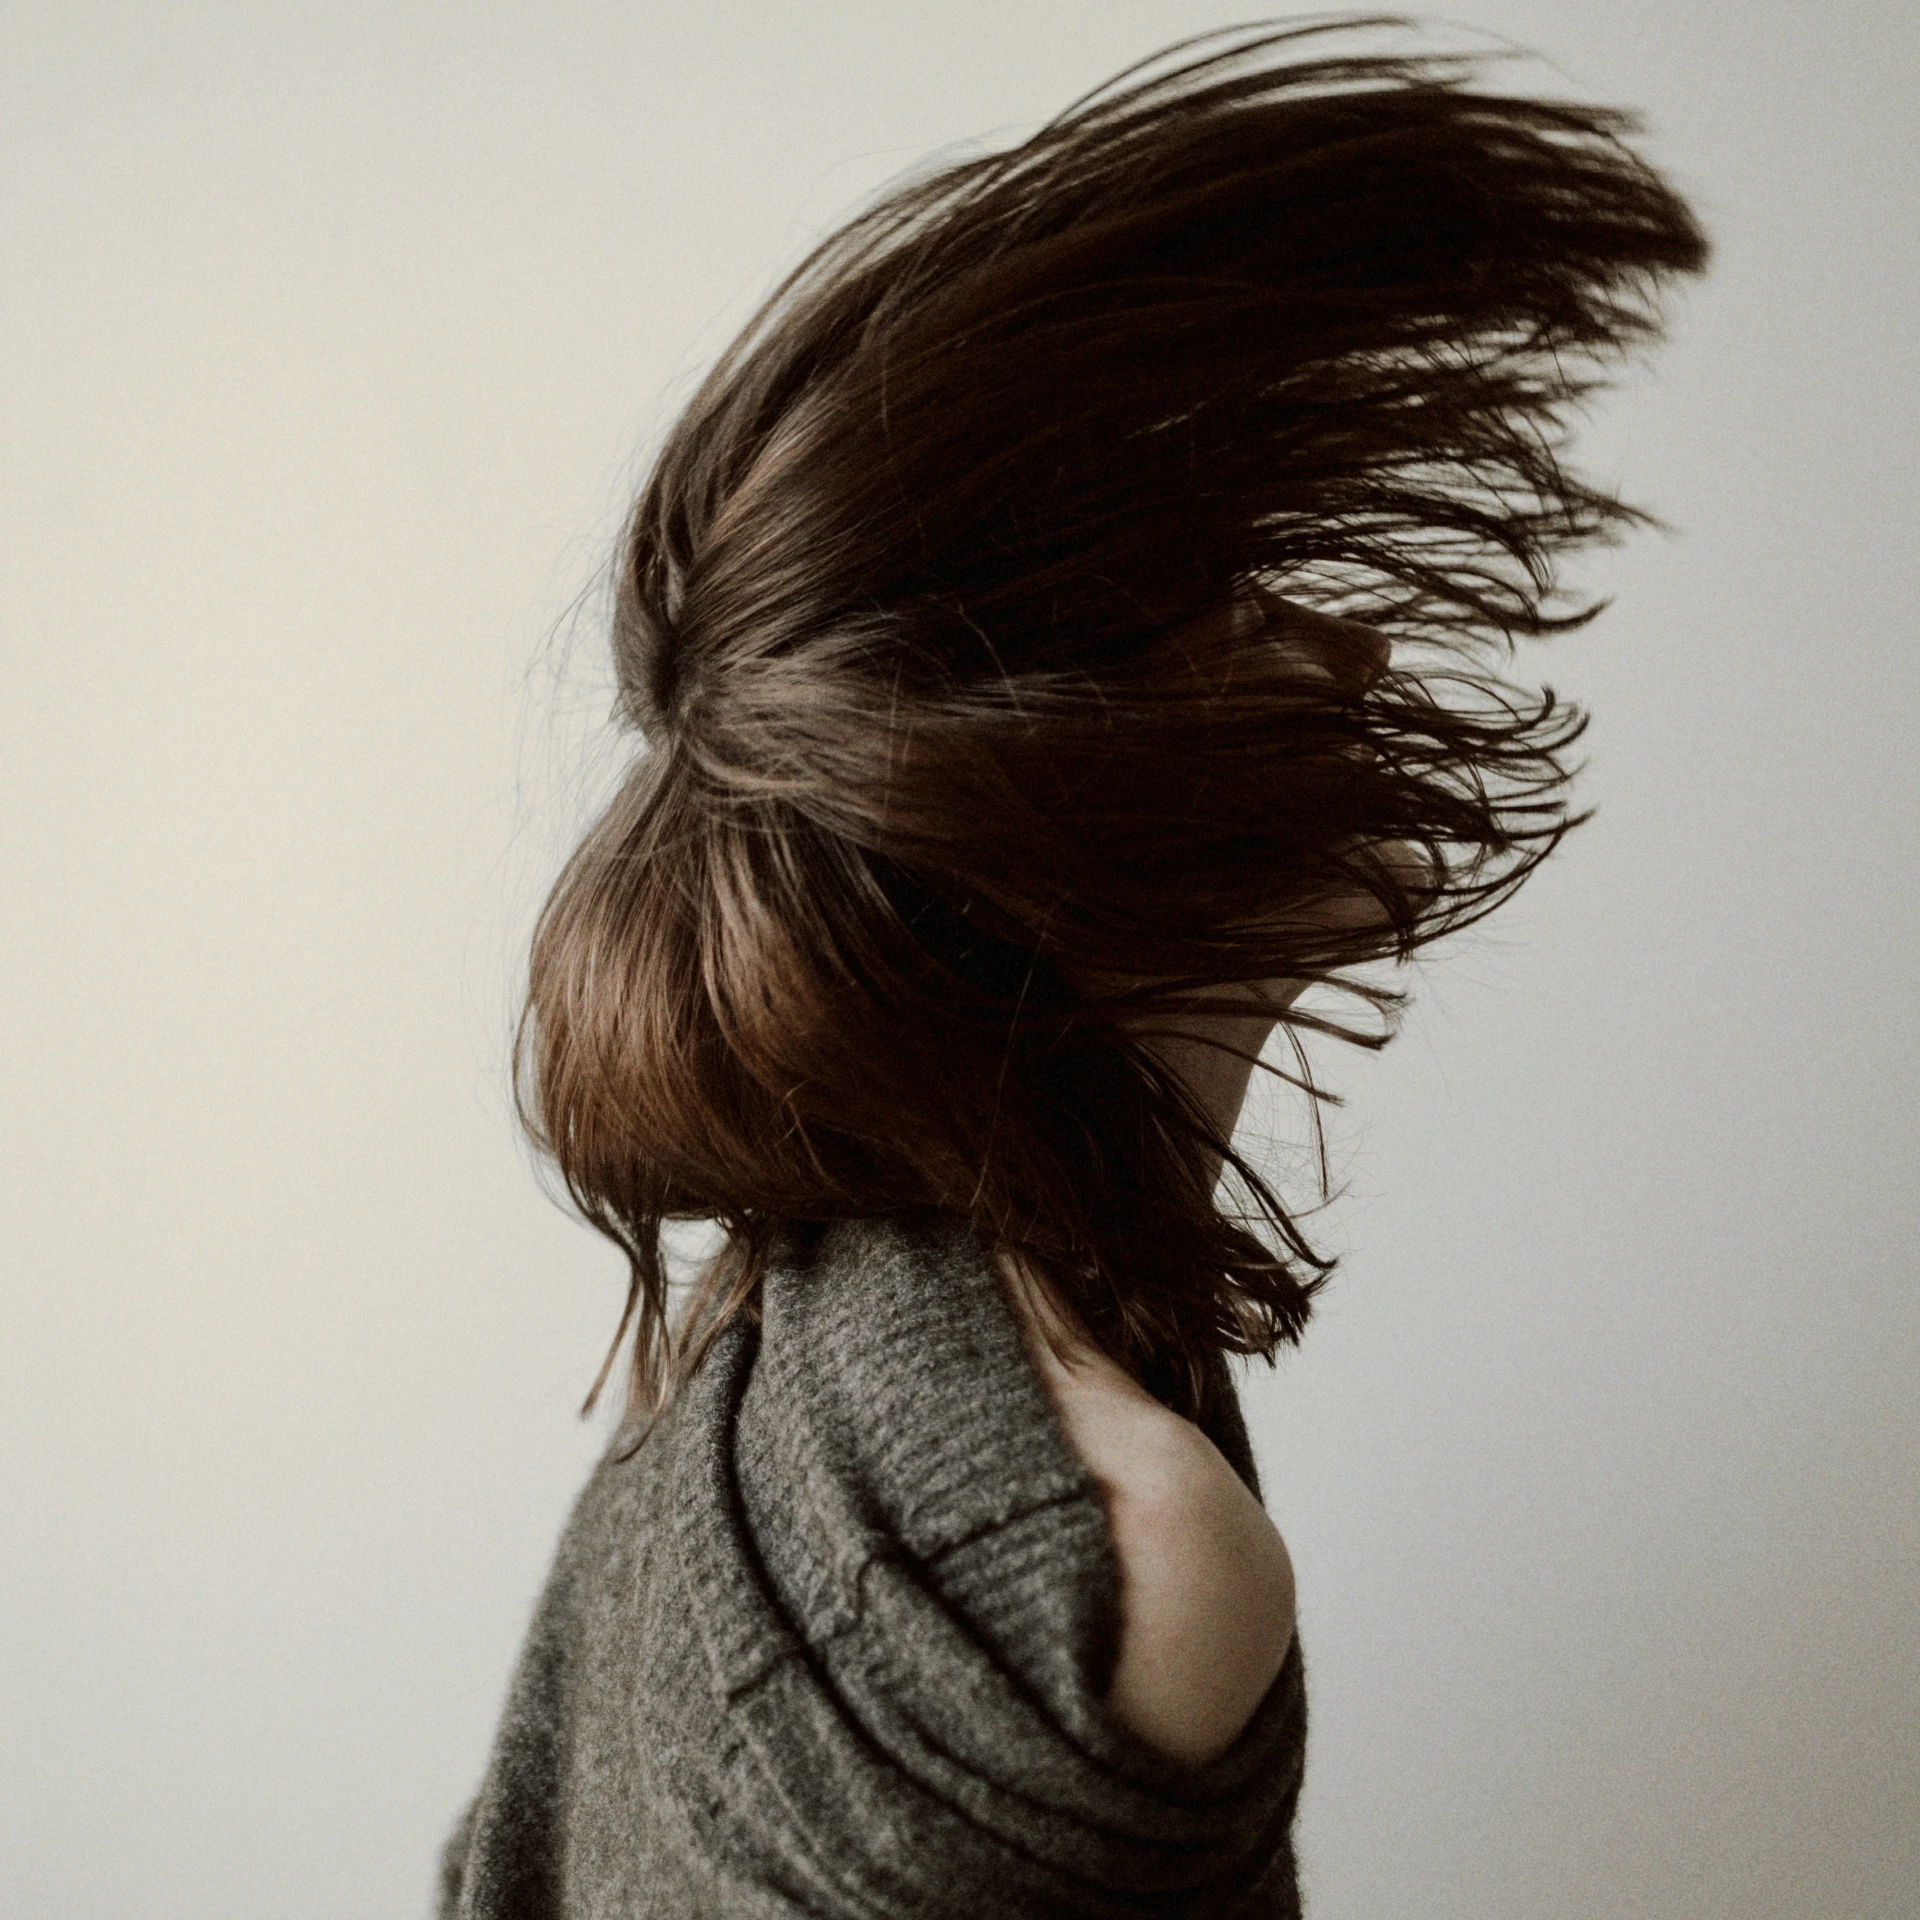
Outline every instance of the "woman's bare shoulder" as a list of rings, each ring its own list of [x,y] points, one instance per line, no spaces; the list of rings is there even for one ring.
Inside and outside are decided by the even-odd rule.
[[[1108,1358],[1069,1336],[1064,1360],[1040,1335],[1035,1301],[1012,1294],[1035,1369],[1053,1402],[1066,1440],[1102,1490],[1121,1587],[1121,1644],[1107,1704],[1114,1717],[1157,1749],[1191,1764],[1205,1764],[1231,1747],[1280,1671],[1294,1628],[1294,1578],[1284,1542],[1260,1503],[1201,1429],[1158,1402]]]

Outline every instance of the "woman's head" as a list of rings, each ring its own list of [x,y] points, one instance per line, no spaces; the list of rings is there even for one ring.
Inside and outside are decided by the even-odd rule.
[[[1626,145],[1619,113],[1476,92],[1461,61],[1358,55],[1304,31],[1218,37],[1155,76],[1105,88],[1015,148],[942,168],[892,192],[824,244],[782,285],[701,387],[660,453],[623,541],[613,637],[625,715],[646,737],[627,784],[563,873],[536,932],[522,1059],[523,1111],[582,1206],[633,1258],[641,1397],[655,1402],[696,1349],[669,1336],[658,1229],[669,1218],[717,1218],[730,1235],[701,1326],[749,1301],[774,1234],[811,1221],[919,1209],[961,1212],[1043,1272],[1115,1357],[1190,1407],[1211,1350],[1265,1351],[1298,1332],[1324,1264],[1150,1046],[1151,1025],[1236,982],[1308,981],[1415,948],[1498,905],[1567,831],[1566,760],[1581,717],[1491,671],[1510,643],[1591,617],[1556,600],[1555,558],[1638,517],[1563,465],[1563,420],[1615,356],[1656,334],[1658,281],[1701,265],[1705,246],[1684,205]],[[1214,1207],[1211,1170],[1224,1152],[1279,1237],[1274,1247]]]

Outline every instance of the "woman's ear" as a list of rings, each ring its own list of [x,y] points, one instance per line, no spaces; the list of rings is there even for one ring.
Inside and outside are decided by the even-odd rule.
[[[1376,628],[1354,619],[1322,613],[1254,584],[1236,604],[1236,613],[1245,624],[1236,630],[1250,633],[1264,627],[1273,643],[1296,654],[1310,671],[1319,673],[1346,698],[1362,696],[1386,671],[1391,653],[1391,639]]]

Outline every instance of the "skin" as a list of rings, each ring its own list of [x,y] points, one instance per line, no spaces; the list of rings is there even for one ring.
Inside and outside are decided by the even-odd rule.
[[[1201,1429],[1161,1404],[1095,1345],[1068,1309],[1012,1257],[1003,1255],[999,1271],[1035,1371],[1053,1406],[1066,1441],[1100,1487],[1120,1582],[1121,1640],[1106,1707],[1116,1720],[1166,1755],[1193,1766],[1205,1766],[1231,1748],[1279,1673],[1295,1628],[1295,1584],[1286,1545],[1264,1509]],[[1257,1059],[1279,1017],[1304,988],[1301,982],[1273,979],[1252,990],[1268,1013],[1193,1011],[1176,1019],[1159,1018],[1150,1046],[1185,1082],[1227,1138],[1234,1131]],[[1334,685],[1366,687],[1386,666],[1387,644],[1377,633],[1266,598],[1257,607],[1243,602],[1227,613],[1244,633],[1266,623],[1278,644],[1298,648],[1304,674],[1321,673]],[[1363,926],[1379,912],[1371,898],[1327,903],[1330,922]],[[1202,997],[1246,1002],[1250,988],[1229,983]]]
[[[1106,1707],[1119,1722],[1165,1754],[1191,1765],[1206,1765],[1229,1749],[1273,1683],[1293,1635],[1295,1602],[1293,1569],[1283,1540],[1262,1506],[1200,1428],[1164,1406],[1094,1344],[1064,1307],[1009,1257],[1000,1269],[1031,1360],[1069,1445],[1100,1487],[1120,1581],[1121,1641]],[[1252,1063],[1171,1036],[1156,1043],[1230,1132],[1249,1084]],[[1273,1022],[1226,1015],[1209,1023],[1195,1016],[1192,1032],[1211,1030],[1256,1055]]]

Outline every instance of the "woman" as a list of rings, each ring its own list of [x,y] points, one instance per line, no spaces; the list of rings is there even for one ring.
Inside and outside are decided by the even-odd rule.
[[[1298,1000],[1320,982],[1389,1017],[1398,997],[1350,970],[1410,952],[1504,901],[1569,830],[1566,755],[1582,717],[1495,676],[1496,648],[1590,618],[1556,597],[1554,559],[1639,517],[1563,465],[1563,418],[1614,357],[1657,334],[1659,283],[1705,259],[1688,209],[1625,144],[1625,115],[1476,91],[1468,62],[1359,52],[1320,29],[1216,35],[1100,90],[1022,144],[911,181],[829,239],[782,285],[705,382],[663,448],[624,539],[613,635],[625,713],[648,749],[563,874],[536,930],[521,1060],[522,1112],[584,1213],[631,1258],[629,1414],[566,1529],[480,1792],[445,1851],[444,1915],[1291,1914],[1305,1707],[1288,1557],[1263,1508],[1226,1361],[1298,1338],[1327,1267],[1230,1137],[1251,1070],[1273,1028],[1383,1041]],[[687,1287],[670,1287],[661,1226],[700,1218],[724,1228],[722,1250]],[[1229,1167],[1271,1238],[1215,1196]]]

